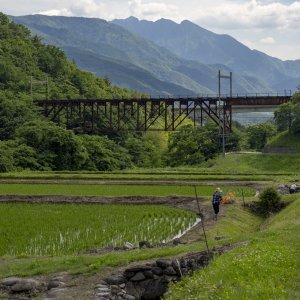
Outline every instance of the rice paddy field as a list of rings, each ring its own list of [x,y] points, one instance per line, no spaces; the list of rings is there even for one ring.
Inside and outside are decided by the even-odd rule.
[[[52,256],[74,254],[89,248],[99,248],[109,246],[122,246],[126,241],[136,245],[139,241],[147,240],[154,244],[168,241],[193,225],[197,216],[193,213],[169,207],[144,205],[118,205],[94,204],[90,205],[74,204],[63,205],[55,204],[1,203],[0,208],[0,256],[6,255],[13,256],[25,255],[36,256]]]
[[[142,240],[146,240],[153,244],[169,241],[176,236],[192,226],[196,220],[195,213],[166,206],[143,205],[101,204],[53,204],[41,203],[37,204],[23,203],[7,203],[0,203],[0,256],[18,257],[23,255],[37,257],[75,255],[91,248],[99,248],[121,246],[127,241],[135,245]],[[19,173],[20,178],[15,174],[3,174],[0,183],[0,195],[12,195],[30,196],[35,195],[86,196],[119,196],[163,197],[172,195],[195,197],[194,185],[170,183],[166,184],[161,183],[162,178],[181,180],[181,178],[191,179],[197,181],[197,176],[208,176],[192,171],[164,171],[154,170],[153,172],[109,173],[99,173],[54,172],[50,173],[44,172]],[[228,192],[233,192],[236,197],[253,197],[256,190],[252,187],[240,185],[225,185],[205,183],[205,185],[201,185],[197,182],[197,196],[210,197],[217,186],[222,189],[225,196]],[[150,184],[141,184],[140,180],[153,180]],[[107,178],[118,180],[118,182],[108,184]],[[9,183],[5,182],[5,178],[13,179]],[[79,182],[76,178],[80,178]]]
[[[291,173],[282,173],[274,172],[270,174],[266,173],[257,174],[249,172],[240,172],[234,171],[229,173],[225,172],[187,172],[183,171],[177,172],[166,172],[157,170],[157,172],[146,173],[137,171],[132,173],[127,172],[119,173],[112,173],[90,172],[86,173],[82,172],[78,173],[72,172],[33,172],[11,173],[0,173],[0,180],[14,179],[21,180],[28,179],[37,181],[42,179],[51,180],[84,180],[93,181],[97,180],[102,181],[138,181],[136,182],[147,181],[157,182],[166,181],[180,181],[185,182],[189,181],[198,182],[212,180],[216,180],[225,181],[229,179],[237,181],[243,181],[247,180],[258,181],[270,181],[270,175],[274,176],[273,180],[278,177],[294,175]]]
[[[45,184],[0,184],[0,195],[63,195],[86,196],[166,196],[170,195],[187,196],[195,196],[194,186],[180,185],[128,185],[122,184],[120,185],[112,184],[53,184],[49,183]],[[236,186],[220,186],[223,191],[224,195],[229,192],[233,192],[236,197],[241,197],[243,192],[245,196],[250,197],[255,195],[255,189],[251,187],[234,185]],[[211,196],[216,187],[217,186],[208,185],[206,186],[197,186],[197,192],[199,196]]]
[[[292,203],[279,214],[264,219],[251,213],[240,200],[244,196],[247,204],[253,201],[256,188],[261,189],[270,186],[276,187],[280,184],[288,184],[299,179],[298,156],[293,156],[294,162],[292,167],[278,156],[268,156],[266,161],[262,154],[249,156],[230,155],[224,160],[217,162],[213,168],[167,170],[169,169],[137,170],[107,173],[99,172],[29,172],[0,174],[0,232],[0,277],[44,275],[65,272],[72,274],[99,274],[107,267],[123,267],[129,264],[185,254],[205,249],[205,244],[201,237],[200,224],[192,230],[193,238],[188,243],[174,247],[171,243],[164,247],[148,249],[135,249],[131,251],[111,251],[112,247],[123,246],[126,241],[138,246],[139,241],[146,240],[153,244],[170,241],[176,236],[192,226],[197,220],[196,214],[190,211],[161,205],[150,205],[152,197],[179,196],[168,198],[168,205],[173,205],[174,198],[180,200],[178,207],[188,209],[183,203],[184,197],[195,197],[195,184],[206,214],[209,218],[206,224],[209,249],[215,246],[242,241],[247,241],[247,245],[215,259],[205,271],[200,271],[172,288],[165,299],[299,299],[299,268],[299,197],[283,196],[287,203]],[[56,195],[70,199],[80,196],[107,196],[111,197],[134,196],[144,200],[147,205],[121,204],[56,204],[40,203],[48,199],[37,195]],[[221,187],[224,196],[229,192],[233,192],[236,200],[230,205],[221,206],[221,215],[217,222],[212,220],[211,211],[211,196],[216,187]],[[21,203],[8,201],[27,201],[33,194],[35,199],[42,200],[37,203]],[[90,249],[102,249],[96,254],[91,254]],[[218,241],[216,237],[226,237]],[[103,202],[110,202],[110,197]],[[265,285],[266,278],[270,278]]]

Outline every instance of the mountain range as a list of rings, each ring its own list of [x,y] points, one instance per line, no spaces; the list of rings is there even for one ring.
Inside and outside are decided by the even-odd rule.
[[[300,84],[300,60],[294,61],[282,61],[255,50],[251,50],[228,35],[218,35],[202,28],[188,21],[184,21],[180,24],[164,19],[155,22],[141,21],[132,17],[122,20],[107,21],[93,18],[30,15],[19,17],[10,17],[14,22],[23,24],[29,28],[33,34],[40,36],[45,43],[60,47],[70,59],[74,60],[80,68],[92,72],[96,75],[106,77],[115,84],[156,96],[160,95],[191,96],[216,93],[218,84],[217,79],[218,69],[226,74],[233,71],[233,93],[255,93],[281,91],[288,89],[295,90],[296,86]],[[228,93],[228,82],[223,82],[221,92]]]
[[[113,23],[120,25],[129,30],[136,33],[145,38],[154,42],[158,45],[170,50],[182,58],[189,60],[195,60],[202,63],[209,64],[222,64],[236,72],[244,76],[251,76],[257,78],[266,82],[272,89],[276,90],[285,88],[294,90],[296,88],[295,84],[300,84],[300,60],[292,61],[284,61],[267,55],[256,50],[252,50],[228,35],[221,34],[216,34],[186,20],[178,24],[170,20],[162,19],[154,22],[142,20],[141,21],[133,17],[122,20],[114,20]]]

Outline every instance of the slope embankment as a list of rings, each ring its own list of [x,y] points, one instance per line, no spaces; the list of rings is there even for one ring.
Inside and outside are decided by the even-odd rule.
[[[293,202],[278,214],[271,217],[262,224],[259,231],[250,237],[248,245],[242,248],[238,248],[217,258],[205,269],[195,273],[192,277],[187,278],[173,287],[166,297],[166,299],[271,299],[299,299],[300,291],[300,241],[299,237],[300,223],[300,198],[298,194],[297,196],[288,196],[287,200]]]

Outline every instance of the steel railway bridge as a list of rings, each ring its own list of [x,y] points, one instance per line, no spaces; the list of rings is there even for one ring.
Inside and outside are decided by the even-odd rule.
[[[39,100],[35,102],[41,109],[44,115],[49,118],[54,122],[66,124],[66,127],[71,129],[78,128],[85,132],[109,132],[125,130],[142,131],[154,130],[175,131],[186,118],[190,117],[196,125],[202,126],[208,118],[212,120],[227,132],[231,132],[232,122],[232,113],[237,108],[265,107],[272,108],[291,100],[291,95],[250,95],[240,96],[212,96],[177,98],[172,98],[122,99],[87,99],[65,100]]]

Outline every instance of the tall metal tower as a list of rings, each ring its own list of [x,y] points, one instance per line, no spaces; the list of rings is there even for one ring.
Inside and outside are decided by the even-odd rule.
[[[232,72],[229,73],[229,75],[225,75],[221,74],[221,70],[219,70],[218,73],[218,106],[219,124],[220,134],[222,138],[222,154],[224,158],[225,156],[225,110],[224,101],[221,100],[222,96],[221,91],[221,79],[226,79],[230,80],[230,98],[232,98]]]

